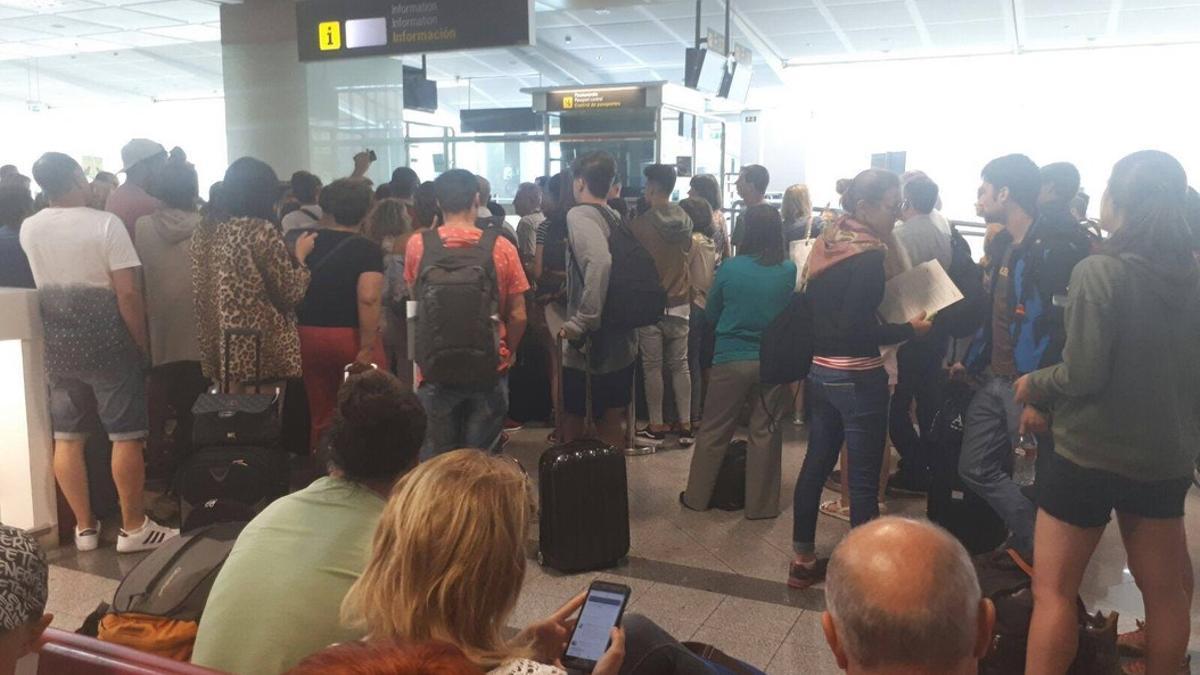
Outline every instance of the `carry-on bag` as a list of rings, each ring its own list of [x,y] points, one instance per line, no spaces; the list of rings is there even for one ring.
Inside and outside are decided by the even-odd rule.
[[[223,445],[276,445],[280,442],[281,430],[278,391],[263,393],[257,387],[254,394],[230,393],[229,364],[231,341],[233,337],[249,337],[254,339],[256,358],[255,382],[261,381],[262,351],[262,332],[257,330],[229,329],[224,336],[225,367],[221,390],[203,393],[193,407],[193,447],[198,448]]]
[[[289,490],[290,464],[280,445],[279,412],[279,393],[230,394],[228,378],[223,379],[223,392],[207,392],[196,402],[194,441],[197,449],[182,462],[175,480],[175,487],[181,501],[181,512],[186,520],[191,508],[215,500],[239,503],[256,512]],[[231,336],[249,336],[255,338],[257,368],[255,378],[261,381],[261,333],[254,331],[232,330],[225,335],[225,348],[227,355]]]
[[[972,397],[972,391],[968,385],[958,382],[949,382],[946,387],[945,399],[932,424],[929,442],[932,450],[932,481],[927,500],[927,516],[931,521],[940,525],[952,533],[971,554],[980,554],[994,550],[1003,543],[1007,535],[1007,529],[1003,521],[985,501],[966,486],[960,476],[958,467],[962,444],[966,413]]]
[[[215,524],[170,540],[144,558],[127,574],[118,587],[108,613],[99,621],[98,639],[185,662],[190,659],[200,619],[213,584],[246,522]]]
[[[597,439],[592,408],[590,354],[586,370],[586,414],[584,438],[554,446],[544,452],[539,461],[540,520],[539,563],[563,572],[578,572],[613,567],[628,554],[630,543],[628,486],[624,451]]]

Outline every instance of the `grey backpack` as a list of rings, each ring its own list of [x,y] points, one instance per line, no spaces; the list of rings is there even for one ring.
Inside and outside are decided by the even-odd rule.
[[[477,246],[447,248],[436,230],[428,230],[422,234],[424,249],[415,288],[416,299],[419,303],[416,327],[416,360],[426,381],[436,384],[484,389],[494,386],[499,379],[498,286],[493,254],[498,233],[493,227],[483,232]]]

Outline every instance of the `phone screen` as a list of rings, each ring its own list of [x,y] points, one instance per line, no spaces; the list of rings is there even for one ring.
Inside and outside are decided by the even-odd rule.
[[[576,659],[595,662],[601,658],[607,649],[610,639],[610,631],[618,623],[629,595],[619,591],[600,588],[591,588],[566,651],[566,656]]]

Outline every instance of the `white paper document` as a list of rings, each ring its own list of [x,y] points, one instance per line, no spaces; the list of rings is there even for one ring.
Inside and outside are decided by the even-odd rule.
[[[797,274],[795,288],[796,292],[800,292],[803,287],[803,276],[806,263],[816,241],[815,239],[806,239],[789,242],[789,255],[791,260],[795,263],[797,270]]]
[[[886,283],[885,296],[879,308],[879,314],[886,323],[896,324],[908,322],[924,311],[929,317],[964,298],[962,294],[937,261],[928,261],[893,278]]]

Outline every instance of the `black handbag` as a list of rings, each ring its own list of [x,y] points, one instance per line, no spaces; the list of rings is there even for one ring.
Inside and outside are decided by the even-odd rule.
[[[222,391],[210,391],[201,395],[193,407],[193,447],[200,448],[237,445],[272,446],[279,442],[281,435],[281,426],[278,391],[264,393],[257,390],[252,394],[233,394],[229,392],[228,368],[231,338],[237,336],[253,338],[255,342],[256,360],[255,381],[261,380],[262,349],[262,335],[260,331],[240,329],[230,329],[224,335],[225,369]]]

